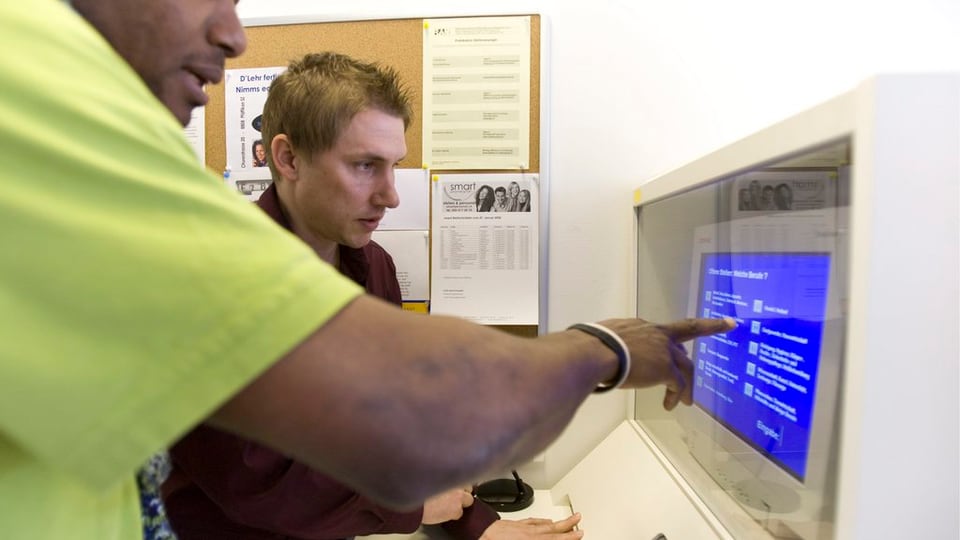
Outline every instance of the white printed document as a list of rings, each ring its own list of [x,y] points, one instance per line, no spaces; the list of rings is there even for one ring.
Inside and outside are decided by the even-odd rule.
[[[539,320],[539,179],[537,174],[454,174],[433,176],[431,313],[455,315],[483,324],[510,325],[537,325]]]
[[[444,170],[481,169],[520,170],[529,168],[531,39],[530,16],[438,19],[426,20],[424,25],[423,114],[423,160],[430,168]]]

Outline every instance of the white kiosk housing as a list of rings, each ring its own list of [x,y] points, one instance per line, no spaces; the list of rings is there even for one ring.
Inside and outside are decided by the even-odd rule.
[[[806,539],[957,538],[960,533],[960,479],[958,379],[960,318],[960,74],[877,76],[853,90],[647,183],[636,192],[637,315],[652,320],[721,315],[734,316],[741,325],[728,336],[698,340],[687,346],[695,363],[695,406],[664,412],[657,392],[637,391],[634,414],[552,489],[555,498],[567,496],[593,537],[608,540],[646,539],[662,532],[668,539],[709,538],[802,538]]]

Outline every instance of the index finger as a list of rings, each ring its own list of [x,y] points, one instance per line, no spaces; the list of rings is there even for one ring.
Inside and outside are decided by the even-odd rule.
[[[736,327],[735,321],[729,317],[711,319],[689,318],[665,324],[659,325],[660,329],[675,342],[681,342],[690,340],[696,338],[729,331]]]

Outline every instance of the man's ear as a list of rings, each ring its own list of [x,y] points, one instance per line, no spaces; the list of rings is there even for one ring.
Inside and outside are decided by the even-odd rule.
[[[287,134],[278,134],[271,140],[271,155],[275,169],[281,178],[288,181],[297,181],[299,170],[299,161]]]

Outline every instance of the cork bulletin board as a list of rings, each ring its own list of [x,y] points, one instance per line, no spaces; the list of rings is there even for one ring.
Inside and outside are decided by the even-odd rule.
[[[349,55],[363,61],[383,63],[396,69],[410,92],[414,115],[406,134],[407,156],[399,165],[403,168],[418,168],[423,165],[422,118],[423,96],[423,27],[425,18],[324,22],[251,26],[246,28],[248,43],[247,50],[241,57],[227,60],[226,69],[256,68],[284,66],[310,52],[333,51]],[[226,164],[224,83],[207,86],[209,101],[205,111],[205,159],[207,167],[219,174]],[[540,173],[540,39],[541,21],[539,15],[529,15],[531,28],[530,111],[530,163],[527,172]],[[538,325],[510,325],[497,327],[514,334],[524,336],[537,336]],[[511,172],[490,170],[478,171],[446,171],[432,168],[431,173],[440,174],[447,172]]]

